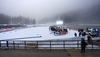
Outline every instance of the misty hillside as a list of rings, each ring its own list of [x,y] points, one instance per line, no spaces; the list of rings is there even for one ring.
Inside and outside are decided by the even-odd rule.
[[[8,16],[4,14],[0,14],[0,24],[35,24],[35,19],[31,19],[24,17],[20,16],[14,17]]]
[[[95,5],[87,9],[78,11],[74,11],[67,13],[62,14],[57,16],[49,17],[45,18],[39,21],[41,22],[38,23],[47,23],[52,22],[53,23],[57,21],[58,20],[62,20],[65,22],[63,23],[70,24],[85,24],[83,23],[88,24],[100,24],[100,4],[96,5]]]

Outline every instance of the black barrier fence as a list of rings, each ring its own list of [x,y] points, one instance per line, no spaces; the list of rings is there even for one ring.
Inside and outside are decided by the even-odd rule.
[[[47,41],[22,41],[18,40],[20,41],[0,41],[0,50],[4,50],[2,49],[7,50],[11,50],[24,49],[24,50],[31,49],[37,49],[35,50],[44,49],[50,49],[48,50],[57,49],[81,49],[81,41],[79,40],[61,40]],[[98,45],[94,45],[94,42],[96,41],[92,41],[89,43],[88,44],[86,47],[86,49],[100,49]],[[87,41],[86,40],[86,42],[87,42]]]

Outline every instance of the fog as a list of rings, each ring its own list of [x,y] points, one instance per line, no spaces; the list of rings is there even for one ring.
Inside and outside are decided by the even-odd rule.
[[[100,3],[99,5],[100,1],[100,0],[0,0],[0,13],[1,13],[14,17],[18,16],[22,16],[27,17],[31,19],[35,19],[38,24],[41,23],[39,24],[48,23],[55,23],[55,21],[59,20],[63,20],[65,24],[66,23],[85,23],[83,22],[89,23],[85,21],[87,21],[87,19],[92,21],[91,22],[91,23],[95,23],[94,20],[95,18],[96,23],[99,23],[99,21],[98,21],[100,17],[99,18],[100,12],[100,7],[99,9]]]

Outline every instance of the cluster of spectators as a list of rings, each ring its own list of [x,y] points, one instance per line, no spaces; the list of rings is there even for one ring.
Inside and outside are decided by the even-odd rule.
[[[62,27],[52,26],[51,27],[50,25],[49,30],[54,31],[59,31],[57,32],[64,31],[68,32],[68,30]]]
[[[86,34],[86,32],[79,32],[79,38],[81,36],[85,36]],[[74,33],[75,37],[77,36],[77,33]]]

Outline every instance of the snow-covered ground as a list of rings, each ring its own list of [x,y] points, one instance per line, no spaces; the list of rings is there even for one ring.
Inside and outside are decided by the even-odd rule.
[[[49,40],[78,40],[82,38],[87,38],[83,36],[84,37],[78,37],[78,33],[79,34],[77,30],[70,29],[70,31],[68,28],[68,33],[64,35],[60,35],[56,36],[52,33],[51,32],[50,30],[49,32],[49,26],[44,26],[40,27],[34,27],[22,29],[17,29],[12,31],[4,32],[0,33],[0,40],[16,40],[20,41],[18,40],[31,41],[39,41],[44,40],[42,41]],[[77,45],[66,45],[65,48],[66,46],[71,47],[77,47]],[[69,43],[73,43],[71,44],[76,43],[78,42],[75,41],[73,42],[65,42],[68,44]],[[58,44],[58,43],[61,44],[64,42],[51,42],[55,44],[57,43]],[[53,45],[51,46],[54,47],[58,47],[62,45],[56,45],[57,46]],[[41,45],[43,46],[39,45],[40,47],[44,47],[47,45]],[[77,37],[74,36],[74,33],[77,33]],[[92,47],[91,45],[88,45],[88,47]],[[99,46],[94,46],[94,47],[98,47]]]
[[[78,33],[78,31],[72,30],[68,30],[68,33],[64,35],[54,36],[53,32],[52,34],[50,30],[49,32],[49,26],[47,27],[35,27],[23,29],[14,30],[12,31],[4,32],[0,33],[0,40],[34,40],[32,41],[37,40],[47,40],[60,39],[67,39],[75,37],[74,34],[75,33],[79,34]]]

